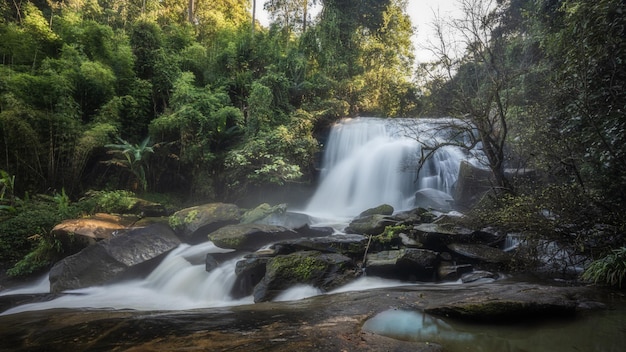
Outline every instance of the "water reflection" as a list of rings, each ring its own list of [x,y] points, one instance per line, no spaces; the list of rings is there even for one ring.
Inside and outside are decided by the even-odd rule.
[[[535,352],[572,351],[594,351],[611,352],[623,351],[626,343],[626,306],[622,305],[616,309],[594,312],[573,321],[548,321],[536,324],[487,325],[481,324],[469,324],[456,321],[447,321],[415,311],[401,310],[390,310],[382,312],[367,321],[363,326],[363,330],[402,340],[437,343],[444,347],[446,351],[509,352],[531,351]]]

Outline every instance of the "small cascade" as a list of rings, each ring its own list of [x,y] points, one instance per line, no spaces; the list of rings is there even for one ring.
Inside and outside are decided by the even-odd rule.
[[[230,306],[254,302],[250,296],[236,301],[229,294],[235,280],[235,263],[242,258],[235,258],[225,262],[208,274],[205,270],[204,257],[208,253],[223,253],[229,251],[216,247],[211,241],[193,246],[182,245],[173,251],[144,279],[69,291],[64,295],[51,301],[18,306],[1,313],[0,315],[14,314],[19,312],[57,308],[101,308],[149,310],[179,310],[209,307]]]
[[[524,236],[523,234],[515,233],[510,233],[506,235],[505,240],[503,247],[504,252],[505,251],[511,251],[517,249],[524,241]]]
[[[325,217],[352,217],[364,210],[384,203],[392,205],[396,210],[410,209],[415,206],[414,196],[417,190],[428,188],[451,194],[458,175],[459,163],[468,157],[460,150],[453,147],[441,147],[423,164],[418,176],[417,165],[423,144],[408,136],[417,135],[421,142],[431,145],[445,137],[439,120],[423,119],[407,119],[401,120],[370,118],[343,119],[333,127],[330,133],[323,160],[320,185],[304,211],[314,216]]]
[[[46,293],[50,292],[49,274],[47,274],[33,281],[32,283],[9,289],[0,292],[0,296],[12,295],[25,294],[33,294]]]

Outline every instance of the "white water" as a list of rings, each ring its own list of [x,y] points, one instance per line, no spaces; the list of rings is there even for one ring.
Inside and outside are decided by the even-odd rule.
[[[421,145],[417,139],[431,146],[443,137],[437,120],[399,120],[368,118],[343,119],[333,127],[330,133],[322,165],[321,183],[304,212],[323,219],[348,219],[369,208],[384,204],[392,205],[396,211],[415,208],[415,192],[421,189],[430,188],[450,194],[457,178],[460,161],[468,158],[461,150],[451,147],[440,148],[424,165],[417,175],[417,162],[421,154]]]
[[[50,292],[49,274],[47,274],[39,278],[28,284],[22,285],[19,287],[8,289],[0,292],[0,296],[12,295],[25,294],[33,294],[46,293]]]
[[[248,297],[235,301],[229,294],[235,279],[235,263],[242,258],[231,259],[209,273],[205,272],[205,262],[195,264],[208,253],[221,253],[230,251],[216,247],[212,242],[206,242],[195,246],[182,245],[170,253],[153,272],[144,279],[108,285],[68,291],[68,294],[47,302],[28,304],[12,308],[4,312],[0,315],[14,314],[25,311],[40,310],[55,308],[104,308],[150,310],[178,310],[208,307],[230,306],[234,305],[252,303],[252,297]]]

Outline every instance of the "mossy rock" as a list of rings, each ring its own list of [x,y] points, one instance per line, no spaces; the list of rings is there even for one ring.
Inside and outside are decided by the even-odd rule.
[[[388,216],[377,214],[367,216],[358,218],[352,221],[349,225],[345,230],[346,233],[359,234],[364,235],[378,235],[384,232],[385,228],[388,226],[396,225],[398,222]]]
[[[284,214],[287,209],[287,204],[281,204],[274,206],[272,206],[267,203],[263,203],[253,209],[246,211],[242,216],[240,221],[242,224],[253,223],[258,222],[272,215],[277,214]]]
[[[372,215],[392,215],[394,211],[394,207],[388,204],[383,204],[376,207],[367,209],[360,214],[359,217],[364,217]]]
[[[337,253],[323,253],[315,251],[304,251],[285,255],[281,255],[271,258],[266,265],[266,272],[264,278],[254,289],[254,302],[270,301],[283,291],[297,285],[310,285],[325,291],[344,285],[355,278],[356,267],[350,258]]]
[[[241,217],[241,211],[236,205],[225,203],[210,203],[180,210],[169,217],[169,224],[180,237],[185,241],[191,243],[196,243],[206,241],[206,235],[226,225],[238,223]]]
[[[208,239],[212,241],[217,246],[221,248],[250,251],[254,251],[270,243],[288,239],[292,239],[300,237],[298,233],[285,227],[279,226],[260,224],[235,224],[222,227],[213,232],[208,235]]]

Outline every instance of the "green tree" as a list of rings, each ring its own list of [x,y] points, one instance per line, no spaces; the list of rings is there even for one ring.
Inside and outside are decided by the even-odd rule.
[[[557,109],[553,112],[556,118],[552,120],[551,133],[559,135],[564,144],[561,160],[578,183],[592,191],[599,191],[607,201],[625,204],[626,198],[622,190],[626,182],[626,118],[624,112],[626,105],[626,69],[624,65],[626,58],[626,20],[623,15],[626,10],[626,3],[618,0],[589,1],[564,1],[551,19],[546,18],[544,23],[549,33],[543,43],[547,49],[552,66],[553,100],[549,103]]]

